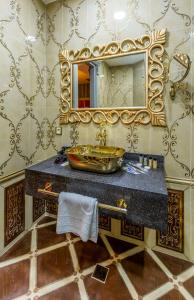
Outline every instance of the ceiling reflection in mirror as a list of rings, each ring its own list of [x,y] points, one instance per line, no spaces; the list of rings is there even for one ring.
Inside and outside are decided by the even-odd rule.
[[[75,109],[80,108],[107,108],[142,107],[146,106],[146,54],[143,52],[137,54],[133,54],[100,60],[95,60],[72,64],[72,91],[73,95],[72,100],[72,107]]]

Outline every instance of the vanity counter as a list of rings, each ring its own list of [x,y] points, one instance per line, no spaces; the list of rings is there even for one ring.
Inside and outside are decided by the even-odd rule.
[[[158,168],[155,170],[151,169],[145,174],[140,174],[136,175],[127,173],[126,171],[122,169],[113,174],[100,174],[77,170],[73,169],[68,165],[63,166],[59,164],[54,163],[55,157],[53,157],[44,161],[29,167],[26,170],[26,193],[40,199],[44,199],[51,198],[51,196],[44,195],[38,192],[38,188],[44,188],[46,183],[52,183],[52,190],[58,193],[64,191],[77,193],[97,198],[99,202],[116,206],[116,201],[122,197],[127,203],[127,215],[123,216],[122,214],[106,210],[105,212],[113,217],[120,218],[126,217],[131,223],[165,231],[167,226],[167,214],[168,196],[165,182],[163,158],[162,156],[156,156],[158,163]],[[125,156],[125,160],[135,161],[139,158],[137,154],[126,154]]]

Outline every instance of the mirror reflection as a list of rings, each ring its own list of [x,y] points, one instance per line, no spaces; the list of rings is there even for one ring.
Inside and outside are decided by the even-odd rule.
[[[142,107],[146,105],[146,57],[145,53],[140,53],[136,54],[133,54],[100,60],[89,61],[72,65],[73,76],[72,80],[73,104],[73,108],[110,108],[137,107],[141,106]]]

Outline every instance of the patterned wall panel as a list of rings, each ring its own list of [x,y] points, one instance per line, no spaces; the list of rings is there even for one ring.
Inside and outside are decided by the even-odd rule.
[[[9,0],[5,1],[1,1],[0,26],[0,53],[1,57],[0,68],[1,87],[0,88],[0,125],[1,129],[0,136],[0,142],[5,146],[1,148],[0,178],[10,174],[24,169],[26,165],[30,164],[46,156],[46,150],[51,142],[54,130],[46,117],[46,75],[47,71],[46,64],[46,8],[41,0]]]
[[[127,236],[133,238],[144,241],[144,227],[136,225],[131,224],[126,220],[122,220],[121,223],[121,235]]]
[[[48,199],[50,200],[46,200],[46,212],[50,214],[57,215],[58,204],[56,200]]]
[[[109,231],[111,231],[111,217],[106,215],[99,211],[99,228],[102,229]]]
[[[21,233],[25,230],[25,194],[24,187],[25,181],[23,180],[18,182],[17,182],[5,188],[5,196],[4,200],[5,208],[5,222],[4,233],[4,245],[6,246],[12,241]]]
[[[45,201],[46,200],[42,199],[33,198],[33,222],[34,222],[41,216],[45,213]]]
[[[168,192],[169,196],[168,201],[168,226],[167,233],[162,233],[158,231],[157,234],[157,245],[160,246],[180,252],[184,252],[184,192],[179,190],[177,190],[169,189]]]

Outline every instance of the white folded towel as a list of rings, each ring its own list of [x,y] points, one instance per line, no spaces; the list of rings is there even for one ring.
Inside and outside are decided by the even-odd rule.
[[[78,194],[65,192],[60,192],[58,202],[58,207],[57,224],[56,231],[58,234],[70,232],[75,233],[77,236],[78,234],[83,241],[92,240],[93,242],[97,242],[98,234],[98,207],[97,199]]]

